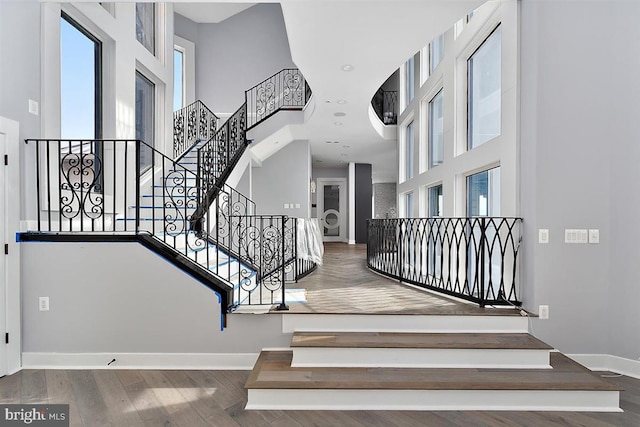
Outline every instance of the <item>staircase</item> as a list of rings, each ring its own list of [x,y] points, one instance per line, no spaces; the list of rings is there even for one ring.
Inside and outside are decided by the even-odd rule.
[[[280,304],[278,308],[285,309],[285,281],[297,267],[295,236],[297,220],[281,215],[255,215],[255,203],[224,183],[248,146],[245,132],[281,110],[301,110],[309,100],[310,90],[298,69],[284,69],[245,92],[245,102],[223,125],[217,126],[218,119],[200,100],[174,113],[173,159],[142,141],[132,140],[26,140],[34,146],[37,217],[36,225],[21,236],[21,241],[106,241],[138,241],[197,279],[217,293],[222,306],[223,315],[243,304]]]
[[[283,316],[283,332],[293,332],[291,349],[283,351],[262,351],[245,386],[248,391],[247,409],[277,410],[518,410],[619,412],[619,388],[561,354],[528,333],[528,318],[517,315],[468,316],[378,315],[298,315],[288,314]]]

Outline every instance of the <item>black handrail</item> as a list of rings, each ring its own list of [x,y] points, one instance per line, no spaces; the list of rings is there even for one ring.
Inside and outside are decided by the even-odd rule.
[[[481,305],[510,305],[521,306],[519,274],[519,252],[521,241],[521,218],[493,217],[475,217],[471,218],[420,218],[374,219],[368,221],[367,265],[373,270],[392,278],[471,301]]]
[[[310,89],[304,77],[298,69],[283,69],[249,89],[245,92],[245,101],[248,113],[247,118],[247,130],[250,129],[277,112],[283,110],[298,110],[303,108],[309,100],[311,93]]]

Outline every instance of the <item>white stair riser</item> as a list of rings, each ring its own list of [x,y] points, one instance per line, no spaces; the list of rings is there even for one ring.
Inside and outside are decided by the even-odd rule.
[[[342,315],[318,314],[289,314],[283,317],[283,333],[292,333],[296,331],[317,332],[388,332],[469,333],[479,332],[496,333],[528,333],[528,319],[520,316],[450,316],[428,315],[368,315],[346,314]]]
[[[504,369],[551,369],[548,350],[483,349],[428,349],[406,348],[324,348],[294,347],[291,367],[386,367],[409,368],[481,368]]]
[[[342,389],[249,389],[246,409],[253,410],[429,410],[454,411],[467,410],[486,411],[490,410],[503,411],[579,411],[602,412],[621,412],[619,405],[619,392],[615,391],[505,390],[364,390]]]

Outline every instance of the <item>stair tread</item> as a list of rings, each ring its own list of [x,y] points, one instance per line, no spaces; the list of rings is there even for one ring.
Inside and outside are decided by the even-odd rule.
[[[528,349],[551,350],[552,347],[527,333],[406,333],[384,332],[300,332],[296,331],[293,335],[291,347],[356,348],[395,348],[450,349]]]
[[[292,351],[262,351],[245,385],[246,389],[316,389],[403,390],[560,390],[583,391],[621,391],[620,387],[607,381],[560,353],[552,352],[550,356],[552,369],[504,369],[464,368],[341,368],[325,367],[311,368],[305,367],[291,368]]]

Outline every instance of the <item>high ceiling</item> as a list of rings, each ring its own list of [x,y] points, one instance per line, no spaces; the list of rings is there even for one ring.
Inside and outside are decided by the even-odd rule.
[[[314,93],[315,109],[305,125],[305,136],[310,140],[314,167],[326,167],[339,166],[349,162],[372,163],[374,182],[393,182],[397,180],[396,139],[383,139],[373,127],[369,114],[369,106],[373,95],[386,79],[412,55],[470,11],[482,4],[484,0],[283,0],[281,4],[293,60],[308,81]],[[238,12],[253,4],[241,1],[234,4],[214,2],[185,5],[176,0],[176,10],[183,15],[190,9],[201,17],[205,15],[204,9],[210,9],[213,17],[219,12],[221,17],[237,7]],[[352,66],[352,71],[343,71],[345,65]]]
[[[197,23],[218,23],[254,5],[256,3],[244,3],[240,2],[236,3],[219,3],[191,2],[180,3],[176,2],[174,6],[174,11],[184,16]]]

